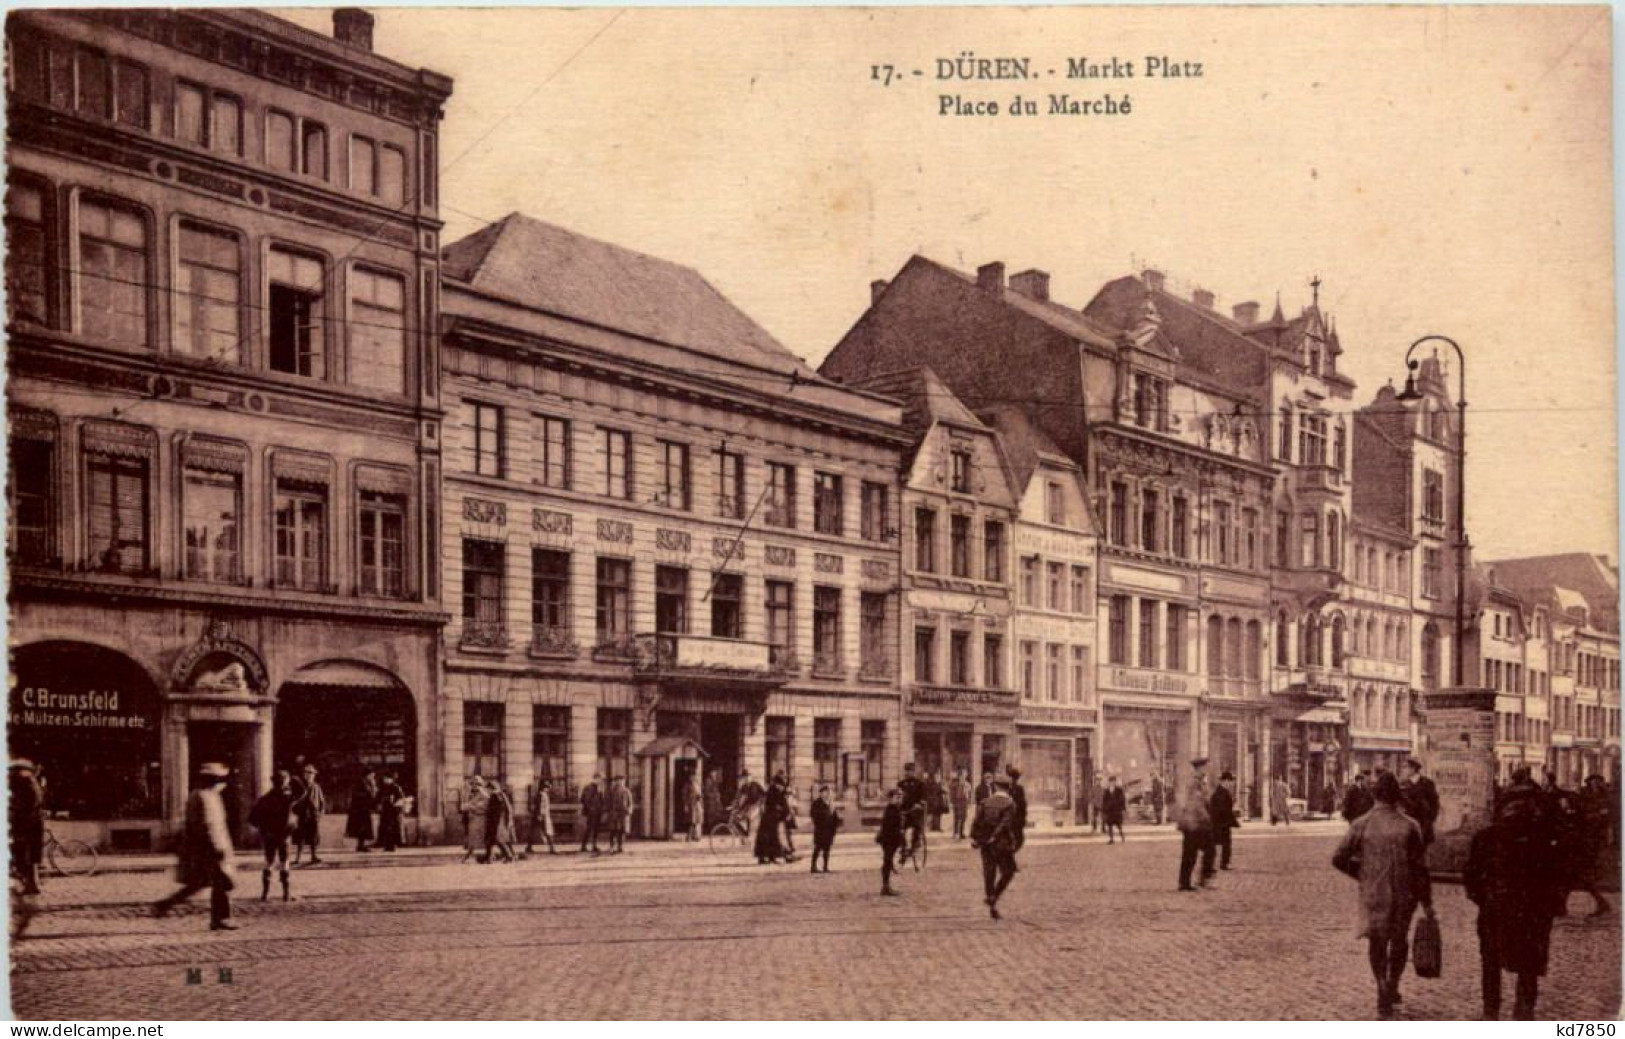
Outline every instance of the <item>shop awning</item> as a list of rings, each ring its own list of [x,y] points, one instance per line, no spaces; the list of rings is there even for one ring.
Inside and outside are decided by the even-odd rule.
[[[291,684],[327,687],[358,688],[394,690],[403,686],[393,675],[378,669],[355,663],[332,662],[314,665],[298,672],[287,681]]]
[[[671,756],[686,757],[696,755],[703,758],[710,757],[698,743],[688,737],[676,736],[658,737],[636,752],[636,757],[664,757]],[[691,750],[693,755],[686,753]]]

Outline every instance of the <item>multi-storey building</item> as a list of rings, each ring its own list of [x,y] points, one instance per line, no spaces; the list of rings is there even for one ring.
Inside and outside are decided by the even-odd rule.
[[[1496,740],[1495,751],[1498,773],[1504,782],[1515,769],[1526,765],[1540,770],[1546,763],[1538,720],[1528,706],[1539,698],[1530,696],[1528,657],[1530,645],[1538,641],[1538,631],[1533,614],[1518,595],[1497,583],[1494,568],[1475,565],[1470,575],[1468,589],[1471,618],[1467,631],[1467,683],[1496,692]]]
[[[363,768],[395,772],[428,819],[436,814],[440,612],[437,557],[422,550],[438,527],[439,383],[433,329],[438,280],[437,133],[451,81],[372,53],[372,17],[354,9],[335,12],[333,39],[253,11],[14,11],[8,19],[7,291],[12,690],[9,711],[11,751],[41,760],[63,831],[124,847],[150,846],[181,824],[190,773],[204,760],[231,764],[232,827],[277,764],[315,763],[340,813]]]
[[[1084,468],[1094,511],[1104,525],[1096,582],[1099,608],[1108,620],[1105,650],[1098,655],[1097,678],[1102,719],[1098,767],[1137,787],[1157,773],[1176,791],[1193,753],[1207,750],[1218,768],[1236,772],[1247,792],[1243,804],[1256,808],[1267,770],[1263,666],[1269,597],[1267,516],[1272,504],[1274,474],[1268,463],[1263,424],[1265,359],[1260,345],[1227,329],[1208,309],[1165,292],[1157,275],[1111,282],[1083,312],[1051,301],[1046,273],[1029,270],[1005,280],[1003,263],[987,264],[972,277],[916,255],[889,284],[875,283],[871,306],[823,363],[826,374],[859,380],[868,372],[928,364],[971,409],[1017,404],[1060,451]]]
[[[444,786],[455,799],[470,776],[503,777],[521,798],[542,778],[565,809],[594,774],[628,780],[639,796],[636,832],[661,837],[688,822],[676,790],[698,768],[717,777],[723,798],[731,798],[740,772],[785,774],[806,803],[815,784],[827,782],[851,802],[874,803],[895,777],[904,745],[898,710],[899,463],[908,442],[896,403],[831,383],[804,365],[692,270],[514,214],[448,247],[445,254],[446,517],[441,544],[453,614],[447,635]]]
[[[1415,748],[1415,696],[1411,678],[1410,627],[1413,619],[1407,561],[1415,542],[1410,536],[1365,519],[1356,508],[1350,528],[1345,583],[1340,597],[1348,628],[1344,650],[1349,686],[1349,742],[1355,770],[1387,769],[1396,772]]]
[[[963,405],[928,367],[879,373],[853,384],[903,403],[902,422],[915,438],[901,481],[903,546],[901,632],[905,649],[900,676],[904,692],[905,748],[922,774],[979,773],[998,770],[1013,759],[1017,699],[1011,687],[1011,543],[1017,500],[994,432]]]
[[[1097,532],[1081,467],[1070,459],[1017,407],[1005,406],[986,410],[982,417],[997,433],[1019,504],[1014,526],[1015,574],[1012,637],[1017,664],[1014,685],[1021,696],[1016,717],[1018,758],[1022,763],[1031,819],[1081,820],[1094,786],[1099,746],[1099,714],[1095,667],[1097,620]]]

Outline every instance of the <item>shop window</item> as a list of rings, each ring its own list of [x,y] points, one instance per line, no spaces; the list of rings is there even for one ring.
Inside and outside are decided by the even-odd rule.
[[[184,568],[187,579],[220,583],[236,583],[241,579],[239,534],[242,502],[242,479],[241,474],[189,467],[185,470],[183,493]]]
[[[984,556],[983,579],[989,582],[998,583],[1003,581],[1005,532],[1004,524],[988,520],[984,525]]]
[[[505,705],[500,703],[463,702],[463,734],[464,776],[498,777],[504,774],[502,758],[502,731]]]
[[[96,571],[140,574],[150,570],[150,459],[87,450],[85,461],[86,493],[86,567]]]
[[[916,683],[929,684],[935,682],[936,633],[934,628],[917,628],[915,634],[914,642],[915,656],[915,679]]]
[[[865,675],[873,677],[884,677],[889,674],[890,664],[888,648],[887,597],[885,593],[863,591],[860,595],[860,668]]]
[[[783,528],[794,528],[796,521],[795,467],[770,461],[767,465],[768,484],[763,522],[768,525]]]
[[[814,718],[813,741],[815,780],[818,784],[829,784],[835,787],[839,782],[839,759],[842,718]]]
[[[952,576],[963,578],[970,578],[970,516],[955,514],[950,517],[950,561]]]
[[[532,612],[533,634],[538,639],[568,640],[570,628],[570,553],[551,549],[532,548]]]
[[[189,222],[182,222],[179,228],[177,255],[176,291],[173,295],[176,327],[175,350],[190,356],[240,365],[242,358],[241,319],[242,286],[241,277],[241,251],[238,236],[214,230]]]
[[[80,331],[88,337],[125,345],[145,346],[148,342],[148,236],[146,219],[138,210],[85,198],[79,204],[77,285],[79,296]]]
[[[844,490],[842,476],[817,471],[814,476],[814,526],[818,533],[836,536],[844,536]]]
[[[716,460],[716,515],[725,519],[743,519],[745,515],[744,482],[744,457],[740,454],[720,449],[713,454]]]
[[[885,541],[888,536],[889,498],[889,488],[884,484],[864,480],[861,489],[861,503],[862,507],[861,534],[862,538],[869,541]]]
[[[505,471],[504,430],[504,409],[496,405],[471,401],[471,427],[473,455],[473,471],[478,475],[501,477]]]
[[[743,594],[744,578],[737,574],[718,574],[715,579],[711,591],[711,635],[718,638],[743,639]]]
[[[8,442],[8,477],[11,512],[9,527],[12,558],[19,565],[50,566],[59,562],[56,527],[58,511],[56,476],[57,443],[54,420],[50,420],[50,428],[37,431],[36,435],[26,435],[13,423]]]
[[[936,511],[919,507],[915,512],[915,550],[914,554],[915,570],[926,573],[936,572],[935,533]]]
[[[860,740],[864,766],[865,797],[875,797],[885,785],[885,771],[884,767],[886,736],[886,721],[865,719],[860,722]]]
[[[629,638],[631,634],[631,564],[630,560],[600,557],[596,565],[596,605],[595,616],[597,640],[600,645],[617,643]]]
[[[631,435],[624,431],[606,429],[601,431],[601,464],[605,479],[604,495],[621,500],[630,500],[632,496]]]
[[[768,777],[782,776],[793,786],[794,718],[769,716],[765,720],[766,773]]]
[[[406,342],[404,280],[398,276],[353,266],[349,279],[351,311],[349,324],[350,340],[349,383],[393,395],[406,393]]]
[[[660,487],[656,496],[656,504],[686,511],[691,507],[690,451],[687,445],[661,440],[660,445]]]
[[[814,591],[813,615],[814,627],[814,670],[824,672],[838,671],[842,666],[841,653],[841,589],[837,587],[815,586]]]
[[[277,587],[323,592],[326,588],[328,489],[324,484],[278,478],[275,489],[274,533],[275,583]]]
[[[992,689],[1005,689],[1003,649],[1003,637],[998,635],[988,634],[984,636],[983,655],[983,686]]]
[[[656,632],[664,634],[686,634],[688,630],[688,618],[687,614],[689,573],[687,569],[668,566],[657,566],[655,572],[655,614]]]
[[[632,711],[624,709],[599,708],[597,716],[597,772],[604,777],[606,786],[616,779],[627,780],[629,776],[631,747]]]
[[[766,630],[771,662],[777,666],[791,666],[794,660],[794,585],[789,582],[768,580],[765,585],[766,596],[765,607]]]
[[[462,543],[463,565],[462,616],[466,628],[473,627],[487,633],[499,632],[504,626],[505,545],[500,542],[465,538]]]
[[[536,481],[542,486],[554,489],[567,490],[571,485],[571,423],[567,420],[549,416],[537,416],[539,458],[537,462]]]
[[[568,706],[532,705],[532,718],[533,771],[537,783],[547,781],[551,783],[551,797],[556,800],[571,796],[568,766],[571,710]]]
[[[9,320],[49,324],[49,294],[51,254],[46,205],[47,193],[41,186],[25,181],[13,180],[6,192],[5,228],[7,244],[5,276]]]
[[[325,328],[325,303],[326,269],[321,259],[274,247],[270,253],[268,267],[269,286],[267,323],[269,331],[269,365],[272,371],[325,380],[328,371]]]
[[[359,502],[360,549],[360,590],[362,594],[393,598],[405,596],[406,522],[406,499],[403,495],[362,491]]]
[[[956,686],[967,686],[971,684],[970,665],[970,632],[954,631],[950,633],[950,666],[949,683]]]

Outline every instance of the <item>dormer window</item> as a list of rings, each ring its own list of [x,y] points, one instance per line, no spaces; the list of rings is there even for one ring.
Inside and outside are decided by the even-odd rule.
[[[1161,430],[1166,428],[1167,408],[1167,386],[1166,381],[1144,372],[1133,375],[1133,420],[1138,427]]]

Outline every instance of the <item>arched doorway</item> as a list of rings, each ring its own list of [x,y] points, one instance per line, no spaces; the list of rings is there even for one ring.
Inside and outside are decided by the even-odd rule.
[[[46,808],[73,820],[160,819],[163,809],[161,729],[162,701],[153,679],[139,664],[118,652],[90,644],[70,641],[47,641],[16,648],[11,654],[12,680],[8,706],[8,751],[15,757],[28,757],[40,765],[46,789]]]
[[[417,723],[415,702],[409,690],[393,674],[367,664],[332,660],[309,666],[292,675],[278,691],[273,734],[274,765],[295,772],[306,763],[315,765],[328,800],[328,813],[347,812],[351,794],[367,770],[393,774],[406,795],[416,796],[417,772]]]

